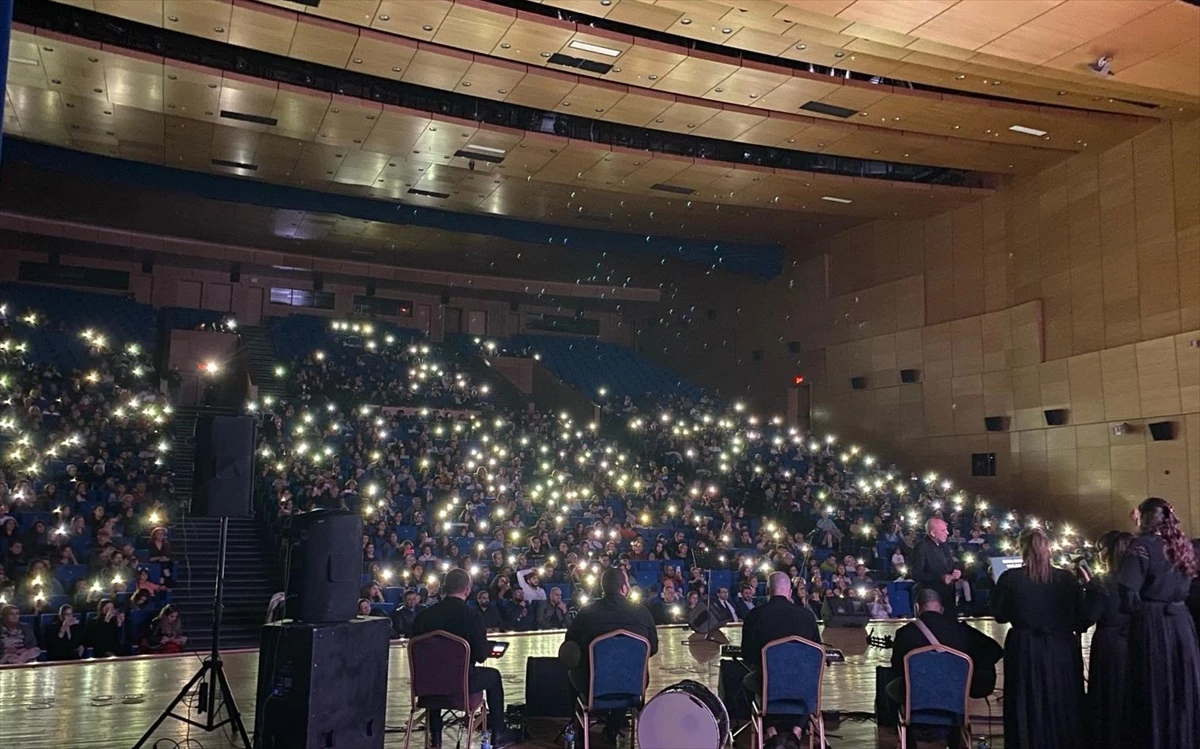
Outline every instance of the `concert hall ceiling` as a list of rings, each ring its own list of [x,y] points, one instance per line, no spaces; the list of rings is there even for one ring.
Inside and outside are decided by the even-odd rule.
[[[720,243],[742,242],[745,248],[803,246],[874,218],[933,215],[980,199],[1014,176],[1033,174],[1082,150],[1110,148],[1167,119],[1200,115],[1200,7],[1178,0],[497,0],[17,0],[5,103],[5,134],[93,154],[459,215],[468,227],[474,217],[507,217],[541,226]],[[735,270],[769,276],[770,270],[712,260]]]

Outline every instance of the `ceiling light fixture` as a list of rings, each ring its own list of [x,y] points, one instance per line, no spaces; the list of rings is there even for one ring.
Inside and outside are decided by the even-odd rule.
[[[568,45],[570,48],[610,57],[618,57],[622,53],[618,50],[577,40],[572,40]]]
[[[852,203],[852,200],[848,199],[831,196],[823,196],[821,199],[825,201],[842,204],[848,204]]]
[[[10,61],[15,63],[32,66],[40,66],[40,61],[36,59],[27,58],[21,57],[9,57]]]
[[[1007,128],[1011,131],[1024,134],[1040,137],[1046,135],[1047,131],[1020,125],[1014,125]]]
[[[470,150],[502,155],[508,152],[504,149],[480,145],[470,144],[466,148]]]

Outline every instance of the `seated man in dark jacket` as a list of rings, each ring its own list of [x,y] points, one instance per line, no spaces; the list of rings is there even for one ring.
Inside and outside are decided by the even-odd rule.
[[[413,623],[420,610],[420,593],[415,590],[409,590],[405,593],[403,605],[397,608],[391,615],[392,627],[392,638],[411,637]]]
[[[920,589],[916,597],[917,619],[897,630],[893,646],[891,664],[893,672],[897,677],[887,684],[886,693],[898,711],[905,703],[904,657],[910,652],[933,644],[931,637],[940,645],[962,652],[973,660],[974,673],[971,689],[972,696],[985,696],[993,691],[996,677],[995,665],[1003,656],[1003,648],[994,640],[973,627],[945,614],[939,592],[935,587]],[[957,746],[958,736],[952,731],[950,747]]]
[[[460,637],[470,644],[472,665],[469,677],[470,692],[484,691],[487,695],[489,727],[493,735],[492,746],[497,749],[515,743],[519,737],[513,732],[506,730],[504,722],[504,693],[499,671],[493,668],[478,666],[489,657],[491,649],[486,636],[486,630],[482,616],[466,604],[472,585],[469,573],[459,568],[454,568],[447,572],[443,584],[445,599],[420,611],[413,624],[413,637],[430,632],[441,631]],[[442,717],[440,710],[429,714],[429,743],[436,747],[441,745]]]
[[[476,608],[483,620],[487,632],[499,632],[503,627],[503,618],[497,605],[492,605],[490,599],[490,593],[486,590],[480,590],[476,596]]]
[[[602,597],[579,610],[567,630],[563,644],[560,648],[559,658],[569,670],[569,679],[573,688],[572,703],[577,695],[586,695],[590,684],[591,668],[589,653],[591,642],[606,634],[621,629],[646,638],[650,646],[650,657],[658,652],[658,638],[653,617],[647,608],[627,600],[629,587],[627,575],[621,568],[606,569],[601,578]],[[606,722],[606,735],[613,744],[624,724],[624,713]]]
[[[770,641],[789,636],[798,636],[818,644],[822,643],[816,616],[808,608],[793,604],[791,580],[785,572],[773,572],[768,579],[769,602],[749,610],[744,620],[742,639],[743,657],[751,672],[745,680],[746,686],[756,693],[761,690],[761,674],[762,650]]]

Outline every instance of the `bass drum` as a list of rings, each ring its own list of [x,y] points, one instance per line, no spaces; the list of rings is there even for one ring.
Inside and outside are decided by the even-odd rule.
[[[730,740],[730,722],[726,709],[717,696],[706,686],[691,680],[685,680],[665,688],[652,698],[641,712],[638,723],[637,736],[640,749],[722,749]]]

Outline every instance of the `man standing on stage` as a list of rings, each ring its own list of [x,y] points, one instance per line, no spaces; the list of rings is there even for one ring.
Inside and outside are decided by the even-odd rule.
[[[925,527],[926,535],[914,548],[911,570],[912,579],[918,583],[915,593],[923,589],[931,589],[938,593],[944,610],[948,615],[955,616],[956,610],[954,584],[961,576],[961,568],[957,565],[950,547],[946,542],[949,536],[947,524],[940,518],[935,517],[928,520]]]

